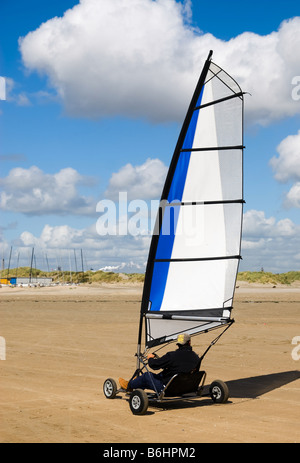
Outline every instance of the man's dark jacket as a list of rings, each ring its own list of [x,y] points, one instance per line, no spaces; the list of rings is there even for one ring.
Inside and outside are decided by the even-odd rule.
[[[160,358],[150,358],[148,362],[149,366],[154,370],[163,369],[162,374],[162,378],[165,385],[169,380],[170,380],[172,376],[178,373],[188,373],[195,369],[199,367],[200,361],[199,357],[192,349],[191,345],[185,345],[183,346],[179,345],[176,351],[169,352]]]

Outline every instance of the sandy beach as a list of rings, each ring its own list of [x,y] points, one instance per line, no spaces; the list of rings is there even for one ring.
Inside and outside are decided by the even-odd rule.
[[[213,404],[211,399],[202,397],[192,402],[188,400],[162,406],[150,406],[145,416],[134,416],[130,411],[128,401],[124,398],[106,400],[101,388],[106,377],[127,378],[134,372],[136,361],[135,355],[142,285],[65,286],[45,288],[15,288],[1,287],[0,292],[0,337],[6,344],[6,359],[0,361],[1,374],[0,393],[0,442],[19,443],[76,442],[119,443],[201,443],[208,442],[255,443],[300,442],[299,424],[300,408],[300,350],[292,340],[300,336],[300,286],[287,287],[255,286],[239,283],[235,294],[234,317],[236,322],[210,351],[201,366],[207,373],[207,385],[216,378],[226,381],[231,393],[227,404]],[[201,355],[216,333],[193,337],[193,349]]]

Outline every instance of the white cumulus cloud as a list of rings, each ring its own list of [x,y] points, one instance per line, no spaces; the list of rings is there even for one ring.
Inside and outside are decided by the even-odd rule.
[[[250,237],[255,239],[263,237],[268,238],[274,238],[282,236],[286,237],[293,236],[299,233],[300,227],[296,225],[288,218],[277,221],[274,217],[267,218],[264,211],[250,210],[244,214],[243,223],[243,232],[244,236]]]
[[[290,135],[283,140],[278,146],[277,149],[279,156],[271,157],[270,164],[274,172],[274,178],[280,182],[295,182],[285,197],[284,203],[285,207],[290,208],[294,207],[296,208],[300,208],[300,129],[296,135]]]
[[[102,269],[114,271],[137,272],[144,271],[150,242],[150,237],[129,235],[123,236],[113,235],[101,236],[97,233],[95,225],[80,229],[74,228],[67,225],[53,226],[46,224],[39,237],[29,231],[24,231],[14,243],[14,249],[18,249],[20,253],[20,266],[24,265],[28,266],[30,261],[31,253],[31,248],[34,247],[36,262],[38,268],[46,268],[45,254],[47,258],[49,266],[53,268],[59,265],[65,270],[75,270],[75,262],[74,255],[77,254],[77,269],[81,271],[81,249],[83,252],[83,260],[84,270],[91,268],[95,270]]]
[[[300,180],[300,129],[296,135],[290,135],[283,140],[278,146],[277,149],[279,156],[275,156],[270,160],[270,164],[274,171],[275,175],[275,179],[281,182],[286,182],[290,180]]]
[[[286,195],[285,201],[284,203],[287,208],[300,208],[300,182],[296,182],[291,188],[287,194]]]
[[[274,217],[267,217],[263,211],[249,210],[244,215],[243,229],[242,252],[243,260],[241,263],[241,270],[260,270],[261,267],[268,271],[277,272],[285,272],[298,269],[300,264],[300,254],[296,252],[300,247],[300,225],[295,224],[288,218],[277,221]]]
[[[46,264],[44,256],[46,255],[51,268],[56,267],[58,262],[64,269],[75,269],[74,256],[76,251],[78,269],[81,269],[80,250],[83,250],[85,271],[88,268],[127,272],[144,271],[150,244],[151,236],[113,235],[99,235],[95,225],[80,229],[73,228],[67,225],[53,226],[46,224],[39,237],[29,231],[24,231],[14,243],[14,249],[20,250],[20,265],[29,265],[31,256],[31,248],[34,247],[38,268],[45,268]],[[272,217],[267,217],[263,211],[250,210],[245,213],[244,218],[242,249],[242,259],[240,270],[260,270],[262,266],[266,271],[281,272],[299,269],[300,263],[300,225],[295,224],[289,219],[283,219],[278,221]]]
[[[252,93],[252,98],[248,98],[246,108],[249,120],[264,124],[283,117],[299,114],[299,103],[292,98],[292,80],[299,72],[300,44],[300,16],[284,21],[275,32],[262,36],[248,31],[225,42],[208,33],[203,34],[191,27],[188,20],[190,2],[183,4],[174,0],[82,0],[79,4],[66,11],[63,17],[55,17],[41,24],[39,28],[20,39],[20,49],[25,68],[48,76],[50,85],[57,90],[67,112],[72,115],[98,118],[117,115],[133,117],[144,117],[154,121],[181,120],[201,69],[209,50],[213,48],[215,61],[236,78],[244,90]]]
[[[124,166],[117,172],[113,173],[109,181],[109,184],[105,194],[108,198],[117,199],[119,192],[127,192],[128,199],[159,199],[161,195],[162,189],[166,176],[168,168],[164,164],[163,162],[158,159],[147,159],[144,164],[134,166],[129,163]]]
[[[7,177],[0,179],[0,186],[2,190],[0,194],[0,209],[7,210],[32,215],[56,214],[60,215],[73,214],[77,215],[81,214],[85,215],[94,213],[95,209],[94,201],[90,198],[85,197],[79,194],[78,187],[81,184],[86,184],[89,180],[82,176],[73,168],[65,168],[54,174],[48,174],[44,172],[36,166],[33,166],[28,169],[18,167],[11,170]]]

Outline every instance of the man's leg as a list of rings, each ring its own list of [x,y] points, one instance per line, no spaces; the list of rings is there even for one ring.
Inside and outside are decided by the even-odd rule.
[[[146,389],[157,390],[157,392],[159,392],[163,389],[164,385],[159,374],[154,374],[150,372],[147,372],[135,378],[129,382],[128,387],[130,389]]]

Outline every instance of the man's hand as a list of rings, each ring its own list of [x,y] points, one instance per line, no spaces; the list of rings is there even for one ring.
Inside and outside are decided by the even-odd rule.
[[[149,360],[150,358],[154,358],[157,356],[155,354],[151,353],[147,355],[147,359]]]

